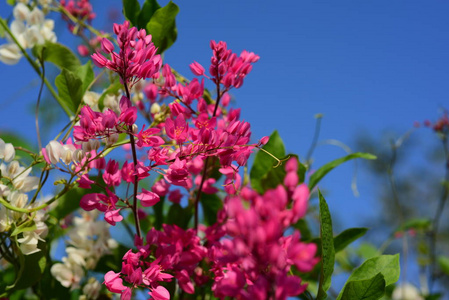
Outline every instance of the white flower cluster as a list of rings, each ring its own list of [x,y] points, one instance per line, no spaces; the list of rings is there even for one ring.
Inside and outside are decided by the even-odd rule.
[[[45,19],[44,13],[37,7],[35,7],[31,10],[26,4],[20,2],[16,4],[13,10],[14,20],[10,25],[10,30],[23,49],[31,48],[39,44],[43,44],[45,41],[56,42],[57,38],[53,30],[54,28],[54,21],[50,19]],[[8,43],[0,46],[0,61],[6,64],[12,65],[17,63],[22,56],[21,50],[14,42],[11,37],[7,35]]]
[[[34,176],[29,176],[32,170],[31,167],[26,168],[20,165],[18,161],[14,160],[15,156],[15,151],[13,145],[0,139],[0,160],[3,160],[0,167],[2,181],[0,183],[0,197],[5,200],[14,207],[21,209],[29,209],[38,206],[40,203],[29,204],[29,199],[26,193],[31,191],[37,189],[39,182],[39,178]],[[32,231],[27,231],[22,233],[22,237],[17,240],[20,244],[20,248],[23,254],[28,255],[40,251],[38,247],[38,240],[43,240],[47,234],[48,230],[47,226],[45,222],[47,215],[42,211],[35,211],[33,219],[36,229]],[[11,229],[11,225],[25,222],[29,216],[24,213],[11,210],[2,205],[0,208],[0,232],[6,232]]]
[[[56,263],[51,268],[52,275],[64,286],[73,289],[79,288],[82,280],[88,270],[93,270],[101,257],[112,249],[117,247],[117,243],[114,239],[110,238],[109,229],[109,225],[103,220],[98,220],[98,211],[89,211],[91,212],[82,211],[80,217],[75,217],[71,229],[67,234],[69,238],[66,244],[70,245],[66,249],[67,256],[62,258],[62,263]],[[91,282],[91,286],[85,289],[92,292],[96,290],[95,284]]]

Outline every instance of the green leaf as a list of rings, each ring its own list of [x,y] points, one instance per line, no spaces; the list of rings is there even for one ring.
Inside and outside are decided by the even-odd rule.
[[[209,226],[210,225],[215,224],[217,219],[217,212],[223,207],[223,203],[221,199],[215,194],[204,194],[204,192],[201,196],[200,202],[202,206],[204,216],[205,224]]]
[[[343,299],[343,292],[348,284],[352,281],[358,281],[367,280],[375,276],[379,273],[381,273],[385,280],[385,285],[387,286],[396,282],[399,278],[400,273],[399,254],[394,255],[383,255],[366,260],[362,265],[355,269],[348,279],[342,291],[339,295],[337,299]]]
[[[15,0],[6,0],[7,4],[8,4],[12,6],[14,6],[16,2]]]
[[[368,259],[381,255],[381,254],[377,248],[373,245],[365,242],[360,245],[357,250],[357,254],[366,260],[367,259]]]
[[[62,69],[62,72],[57,76],[55,80],[55,84],[58,90],[59,95],[63,102],[64,106],[74,113],[75,113],[80,103],[83,96],[83,83],[81,79],[74,73],[66,69]]]
[[[15,236],[23,232],[27,232],[36,230],[36,224],[32,221],[30,222],[26,222],[15,228],[11,234],[11,236]]]
[[[104,192],[99,186],[93,185],[91,189],[85,189],[77,187],[73,188],[63,195],[57,200],[57,205],[54,209],[49,212],[50,215],[60,220],[62,219],[80,207],[79,204],[82,197],[87,194]],[[91,177],[90,179],[95,181],[99,178],[95,177]],[[101,177],[100,179],[100,185],[103,184]]]
[[[335,256],[334,241],[333,236],[332,221],[330,212],[326,201],[319,190],[318,191],[320,212],[320,226],[321,248],[322,257],[321,258],[321,270],[317,298],[319,300],[328,298],[327,297],[326,291],[330,288],[331,284],[331,278],[334,268]]]
[[[347,284],[344,289],[342,295],[342,299],[361,300],[377,300],[381,298],[385,293],[385,280],[383,274],[379,273],[373,277],[369,279],[357,281],[352,281]]]
[[[177,5],[170,1],[167,5],[155,11],[152,17],[146,26],[147,32],[152,35],[152,40],[156,47],[158,47],[158,53],[162,53],[170,47],[176,40],[177,36],[177,32],[175,20],[176,16],[179,12],[179,8]]]
[[[376,257],[370,259],[366,261],[352,273],[348,280],[348,281],[355,280],[363,280],[368,279],[380,272],[382,273],[385,279],[387,285],[395,283],[399,278],[400,273],[399,254],[394,255],[383,255]]]
[[[398,228],[398,231],[403,231],[411,229],[422,230],[426,230],[430,228],[431,224],[431,220],[426,218],[415,218],[405,222],[403,225]]]
[[[80,60],[78,58],[70,49],[61,44],[57,43],[52,43],[48,41],[42,45],[36,45],[33,49],[33,54],[38,58],[43,58],[43,60],[52,63],[60,69],[66,69],[70,71],[74,71],[81,66]]]
[[[359,153],[354,153],[330,162],[321,167],[311,175],[309,182],[309,189],[312,190],[324,176],[328,173],[333,169],[343,163],[349,160],[357,158],[370,159],[376,159],[376,156],[373,155],[368,153],[363,153],[357,152]]]
[[[151,19],[155,12],[161,7],[156,0],[146,0],[143,5],[141,10],[138,16],[137,25],[138,29],[146,29],[146,26]]]
[[[39,281],[45,269],[46,263],[46,243],[39,240],[38,247],[41,251],[28,255],[19,254],[19,258],[20,264],[20,268],[17,274],[15,283],[7,287],[7,290],[16,290],[25,289],[32,286]]]
[[[155,229],[159,230],[162,228],[162,224],[165,223],[165,219],[164,217],[163,210],[165,199],[165,195],[164,197],[160,197],[160,201],[153,206],[152,208],[154,212],[155,220],[154,225]]]
[[[449,257],[445,256],[439,256],[437,260],[439,266],[442,272],[449,276]]]
[[[253,165],[250,172],[250,180],[252,188],[258,192],[258,193],[263,194],[267,188],[263,186],[263,179],[269,177],[271,178],[276,177],[272,174],[268,175],[273,168],[277,163],[273,158],[266,153],[262,151],[258,151],[255,157]],[[269,140],[267,144],[261,147],[266,151],[278,158],[282,158],[285,157],[285,149],[284,144],[277,131],[274,131],[271,135]],[[275,169],[280,169],[279,172],[286,171],[280,166]]]
[[[82,94],[84,95],[87,90],[89,86],[93,81],[95,76],[94,73],[92,66],[91,61],[88,61],[87,63],[77,68],[74,73],[82,80]]]
[[[179,204],[172,204],[168,212],[166,219],[166,224],[174,224],[180,227],[185,229],[187,226],[189,222],[192,215],[190,207],[186,207],[184,210]]]
[[[295,225],[294,223],[294,228],[298,229],[300,231],[301,235],[301,240],[306,241],[310,240],[312,238],[312,234],[308,225],[307,221],[304,219],[300,219]]]
[[[334,238],[334,244],[335,252],[339,252],[345,248],[350,244],[361,237],[364,236],[368,229],[366,228],[351,228],[344,231]]]
[[[140,12],[140,5],[138,1],[136,0],[122,0],[123,6],[123,13],[127,20],[129,20],[132,26],[136,26],[137,24],[138,17]]]

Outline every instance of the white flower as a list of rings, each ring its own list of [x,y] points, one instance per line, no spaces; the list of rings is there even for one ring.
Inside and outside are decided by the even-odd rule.
[[[15,151],[14,146],[10,143],[5,143],[1,138],[0,140],[0,159],[2,159],[6,162],[10,162],[14,159],[15,155]]]
[[[22,252],[24,255],[28,255],[41,251],[37,246],[38,245],[38,241],[41,240],[38,234],[37,234],[33,231],[29,232],[23,232],[23,238],[21,238],[17,240],[20,244],[20,248]]]
[[[11,221],[10,220],[10,212],[7,208],[2,205],[1,207],[0,205],[0,232],[4,232],[9,230],[10,228]]]
[[[6,64],[11,65],[17,64],[20,59],[22,56],[21,52],[19,48],[16,44],[3,44],[5,45],[0,45],[0,61]]]
[[[26,19],[28,24],[32,25],[36,25],[40,26],[44,23],[45,17],[43,13],[39,8],[35,7],[34,8],[27,16]]]
[[[63,263],[58,263],[54,264],[51,268],[51,274],[65,287],[71,287],[71,290],[75,289],[79,287],[79,283],[84,276],[84,272],[82,268],[78,265],[70,263],[65,256],[63,259]]]
[[[84,96],[83,99],[84,103],[88,105],[95,111],[99,111],[98,105],[98,101],[101,95],[98,93],[90,91],[87,91]]]
[[[95,278],[91,277],[83,288],[83,292],[87,297],[87,299],[97,299],[99,295],[101,289],[101,285]]]
[[[30,13],[30,11],[28,7],[25,4],[21,3],[16,3],[18,4],[14,7],[13,12],[14,17],[16,20],[25,21],[28,17]]]
[[[413,285],[409,283],[405,283],[400,285],[396,286],[392,294],[392,299],[395,300],[424,300],[424,299],[420,294],[418,289]]]
[[[49,144],[45,147],[48,158],[51,162],[52,164],[56,164],[58,163],[62,153],[64,150],[63,146],[58,142],[54,140],[53,140],[49,142]]]

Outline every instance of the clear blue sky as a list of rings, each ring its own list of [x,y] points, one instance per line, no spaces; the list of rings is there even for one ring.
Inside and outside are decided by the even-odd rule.
[[[254,139],[270,134],[275,127],[280,133],[288,150],[304,157],[312,139],[315,113],[324,113],[320,140],[336,139],[350,146],[354,145],[354,136],[364,129],[376,134],[387,128],[393,128],[405,133],[415,121],[436,118],[439,107],[448,107],[449,85],[449,1],[388,1],[293,1],[230,0],[224,1],[196,0],[192,1],[175,1],[180,7],[178,18],[178,41],[166,52],[165,60],[182,73],[190,76],[188,65],[195,60],[207,66],[211,55],[209,45],[211,39],[226,41],[236,53],[244,49],[257,53],[261,58],[247,78],[242,88],[233,92],[245,120],[251,122]],[[0,86],[2,93],[0,100],[0,130],[14,130],[34,140],[34,120],[31,114],[24,116],[25,120],[18,117],[24,109],[29,111],[37,96],[37,88],[18,96],[17,92],[38,77],[23,59],[18,67],[0,65]],[[342,212],[340,216],[345,227],[359,227],[364,217],[372,215],[376,189],[362,173],[359,179],[360,198],[355,198],[350,190],[352,163],[330,174],[321,185],[329,191],[328,200],[331,210]],[[102,27],[106,9],[121,10],[121,0],[94,1],[93,6],[99,17],[93,24]],[[317,148],[315,167],[345,154],[341,149],[329,145]],[[60,40],[68,42],[71,47],[77,45],[65,32],[63,22],[58,19],[58,33],[64,33]],[[0,15],[5,18],[10,13],[3,0],[0,4]]]

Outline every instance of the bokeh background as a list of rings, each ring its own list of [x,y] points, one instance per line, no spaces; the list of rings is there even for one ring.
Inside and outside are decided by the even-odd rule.
[[[396,174],[400,183],[405,182],[402,204],[410,206],[405,216],[434,215],[439,180],[444,173],[438,139],[429,128],[414,128],[414,123],[437,119],[448,106],[449,83],[449,2],[413,0],[393,1],[298,1],[230,0],[224,1],[196,0],[192,1],[174,1],[181,8],[177,18],[178,40],[165,54],[164,60],[187,77],[191,76],[188,65],[195,60],[208,67],[211,54],[209,40],[226,41],[229,48],[238,53],[243,50],[253,51],[261,57],[241,89],[231,91],[235,101],[234,106],[241,107],[243,119],[251,123],[254,141],[278,129],[289,153],[296,153],[304,160],[311,144],[316,126],[315,114],[323,114],[318,143],[313,155],[313,168],[346,154],[341,143],[348,146],[352,151],[372,150],[384,159],[370,165],[361,161],[357,163],[357,196],[352,187],[354,176],[354,162],[348,163],[331,172],[321,184],[334,219],[336,233],[350,227],[368,227],[372,229],[367,237],[379,245],[391,234],[395,224],[395,208],[389,203],[388,180],[383,163],[389,163],[390,143],[409,131],[413,131],[398,152]],[[34,115],[39,78],[23,58],[17,67],[0,64],[0,133],[12,132],[25,138],[36,146]],[[121,22],[121,0],[91,0],[97,17],[93,22],[94,27],[111,32],[111,22]],[[40,124],[64,124],[66,117],[62,111],[55,108],[57,104],[46,93]],[[59,41],[74,49],[81,42],[69,33],[63,20],[57,15],[55,32]],[[9,18],[12,9],[3,0],[0,4],[0,17]],[[44,145],[53,138],[56,132],[48,129],[43,135]],[[409,273],[417,270],[411,255]],[[418,285],[418,277],[410,275],[407,279]],[[168,1],[159,1],[162,6]]]

